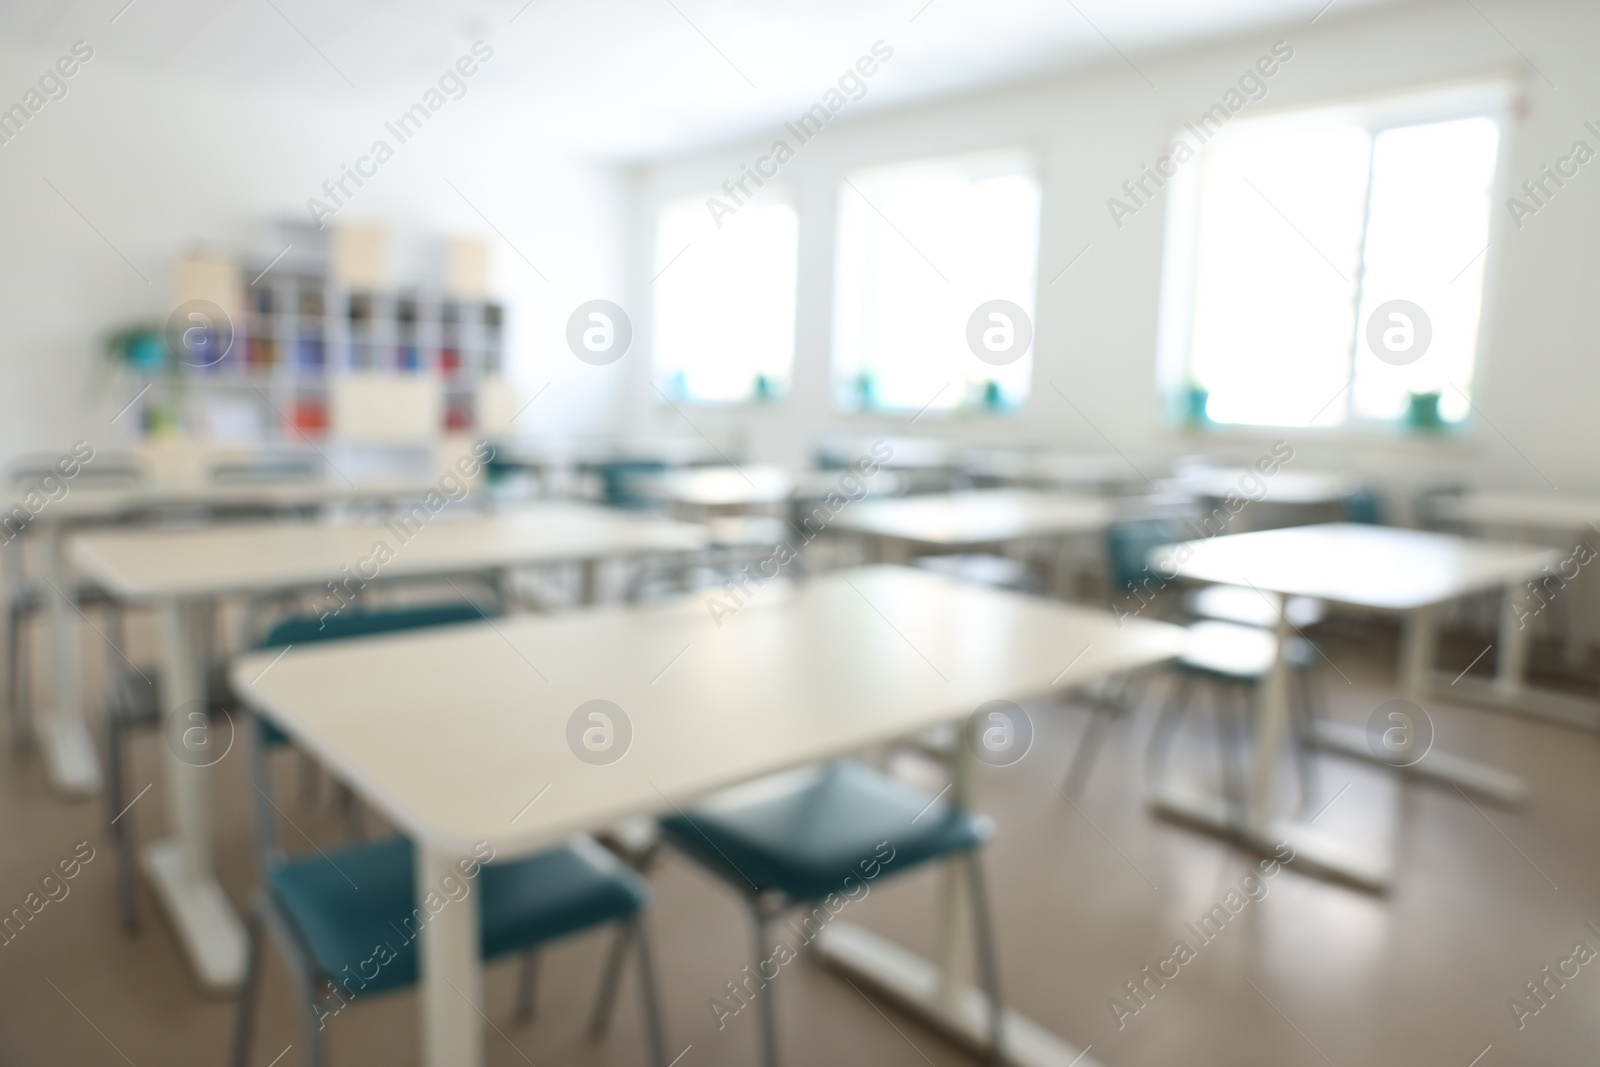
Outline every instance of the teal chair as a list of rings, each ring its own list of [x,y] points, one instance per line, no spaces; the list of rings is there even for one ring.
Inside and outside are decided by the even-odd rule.
[[[664,838],[745,897],[754,919],[757,972],[773,947],[766,935],[771,924],[787,909],[817,904],[832,894],[854,892],[848,880],[871,881],[874,868],[879,878],[897,876],[934,860],[956,857],[963,859],[970,879],[979,964],[989,1003],[994,1064],[1002,1064],[1002,1009],[994,937],[977,851],[993,837],[994,825],[986,816],[963,811],[861,764],[843,761],[771,778],[718,795],[690,811],[662,820]],[[773,989],[758,994],[763,1064],[776,1067],[778,1059]],[[886,861],[881,849],[892,849]]]
[[[660,507],[660,500],[640,491],[640,484],[646,480],[664,474],[668,468],[665,462],[654,460],[614,460],[600,464],[597,469],[601,479],[603,503],[609,506],[634,510],[649,510]]]
[[[248,923],[248,963],[236,1019],[232,1060],[235,1067],[246,1067],[260,977],[262,932],[269,931],[292,972],[302,1010],[306,1065],[321,1067],[325,1060],[322,1038],[326,1012],[318,1009],[318,996],[340,988],[361,998],[411,986],[419,977],[413,910],[417,905],[414,846],[406,838],[392,838],[304,856],[288,857],[278,842],[275,806],[265,756],[270,748],[287,743],[286,734],[263,719],[254,717],[256,742],[251,748],[256,823],[264,884],[253,900]],[[524,859],[483,865],[472,888],[481,909],[481,953],[485,962],[518,952],[523,958],[518,1014],[522,1021],[532,1017],[536,950],[544,944],[604,925],[617,925],[589,1029],[595,1038],[606,1033],[628,948],[636,949],[648,1041],[653,1067],[666,1067],[658,998],[644,918],[651,894],[648,881],[589,837],[579,835],[564,845]],[[290,618],[273,627],[261,648],[305,644],[460,623],[487,617],[471,603],[340,614],[324,626],[314,617]]]
[[[1172,581],[1148,563],[1151,553],[1162,546],[1192,537],[1176,520],[1162,517],[1124,518],[1108,525],[1105,546],[1110,603],[1117,616],[1162,617],[1171,607],[1160,595]],[[1081,791],[1114,722],[1130,713],[1142,701],[1142,685],[1131,676],[1116,676],[1086,689],[1082,695],[1093,714],[1063,775],[1061,788],[1071,796]]]
[[[1383,524],[1385,510],[1383,500],[1375,488],[1369,486],[1363,486],[1343,497],[1340,503],[1343,522],[1377,525]]]
[[[1275,630],[1281,609],[1297,631],[1321,623],[1327,611],[1320,601],[1304,597],[1281,598],[1245,587],[1211,585],[1170,599],[1156,609],[1160,615],[1180,611],[1187,626],[1188,646],[1172,665],[1177,678],[1171,694],[1158,716],[1146,749],[1147,772],[1153,779],[1161,775],[1170,741],[1181,717],[1191,710],[1201,689],[1210,692],[1217,723],[1223,792],[1240,803],[1245,789],[1243,755],[1250,734],[1251,710],[1256,689],[1271,669],[1277,653]],[[1149,562],[1154,551],[1167,544],[1194,539],[1194,531],[1166,517],[1116,521],[1108,528],[1107,555],[1111,571],[1114,601],[1120,613],[1138,613],[1177,580],[1170,570]],[[1294,679],[1291,723],[1303,808],[1313,803],[1317,788],[1312,742],[1318,697],[1313,676],[1321,655],[1309,641],[1293,635],[1286,650]],[[1066,772],[1062,788],[1070,794],[1080,791],[1113,720],[1131,710],[1134,700],[1121,693],[1118,699],[1096,699],[1093,717]]]

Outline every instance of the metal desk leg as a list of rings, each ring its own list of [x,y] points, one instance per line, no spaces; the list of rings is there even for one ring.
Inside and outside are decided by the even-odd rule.
[[[1415,701],[1425,700],[1429,692],[1429,681],[1436,657],[1438,620],[1436,606],[1430,605],[1413,609],[1405,614],[1402,620],[1401,648],[1398,669],[1399,690],[1404,698]]]
[[[1289,674],[1291,667],[1286,657],[1289,640],[1294,636],[1285,614],[1280,612],[1276,631],[1277,649],[1272,667],[1259,688],[1254,760],[1245,821],[1248,830],[1257,834],[1265,832],[1272,818],[1276,797],[1278,762],[1286,733],[1289,715]]]
[[[1505,712],[1592,731],[1600,727],[1600,710],[1593,699],[1528,685],[1526,675],[1529,633],[1521,621],[1517,607],[1524,583],[1515,583],[1507,587],[1502,604],[1497,638],[1496,675],[1491,683],[1475,675],[1452,675],[1448,672],[1433,674],[1427,679],[1433,695],[1441,699],[1481,705]],[[1423,693],[1429,692],[1425,684],[1420,687]]]
[[[1434,605],[1409,610],[1403,619],[1398,688],[1403,698],[1422,705],[1432,695],[1465,699],[1470,695],[1466,679],[1458,679],[1462,689],[1436,686],[1433,667],[1437,645],[1438,615]],[[1525,780],[1504,770],[1434,747],[1413,765],[1398,768],[1403,774],[1456,786],[1510,806],[1524,801],[1528,789]],[[1375,753],[1364,727],[1324,719],[1316,725],[1314,737],[1319,746],[1358,759],[1388,764]],[[1514,631],[1517,621],[1509,591],[1502,617],[1502,641],[1508,621]],[[1503,648],[1500,669],[1522,660],[1522,652],[1514,647],[1507,656]],[[1520,667],[1515,676],[1520,680]]]
[[[60,522],[41,519],[39,523],[44,550],[42,564],[49,610],[53,684],[48,699],[35,707],[35,731],[51,783],[61,793],[75,798],[97,794],[103,781],[95,743],[86,721],[83,689],[82,620],[73,597],[74,585],[70,579],[64,556],[65,530]]]
[[[480,946],[481,900],[481,872],[464,898],[449,902],[422,927],[420,942],[420,981],[422,1062],[428,1067],[483,1067],[485,1060],[483,971]],[[439,886],[446,877],[463,882],[456,855],[416,842],[416,884],[419,897]]]
[[[591,605],[597,603],[598,597],[598,580],[599,560],[592,558],[579,561],[580,571],[580,582],[579,603],[585,605]]]
[[[180,939],[202,986],[212,993],[234,992],[243,980],[246,958],[246,934],[243,924],[215,875],[211,844],[211,776],[209,765],[227,754],[182,748],[186,730],[209,729],[211,742],[237,744],[231,726],[215,722],[204,726],[205,674],[203,619],[207,613],[200,607],[178,600],[167,600],[158,609],[163,659],[159,690],[163,714],[163,763],[172,836],[145,846],[142,864]],[[202,719],[189,717],[198,710]]]
[[[1517,596],[1522,583],[1506,587],[1504,592],[1499,622],[1495,685],[1500,698],[1508,702],[1514,701],[1520,697],[1525,685],[1528,642],[1528,632],[1519,617]]]
[[[1294,630],[1280,612],[1277,634],[1277,656],[1270,672],[1258,688],[1254,756],[1249,795],[1244,813],[1237,812],[1226,799],[1169,786],[1158,789],[1151,801],[1159,813],[1223,835],[1264,855],[1281,855],[1280,846],[1288,845],[1296,864],[1367,890],[1384,892],[1393,878],[1390,858],[1350,844],[1316,829],[1311,823],[1275,816],[1277,774],[1289,718],[1289,673],[1292,668],[1286,658],[1288,642]]]

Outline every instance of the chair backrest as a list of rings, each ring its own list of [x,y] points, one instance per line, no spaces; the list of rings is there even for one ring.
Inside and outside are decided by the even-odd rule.
[[[1107,555],[1113,594],[1137,587],[1151,573],[1147,570],[1149,554],[1155,549],[1185,538],[1175,522],[1161,518],[1135,518],[1115,521],[1107,529]]]
[[[267,649],[325,642],[479,621],[500,615],[498,608],[485,608],[465,599],[455,601],[414,606],[366,610],[352,610],[322,617],[313,615],[284,618],[270,629],[257,648]],[[278,839],[274,804],[266,760],[267,749],[287,743],[287,738],[267,721],[252,715],[255,730],[250,752],[258,846],[264,870],[281,862],[284,854]]]
[[[668,464],[658,460],[626,460],[603,463],[598,469],[601,477],[604,503],[610,506],[639,509],[654,506],[658,501],[638,491],[638,484],[642,479],[665,473]]]
[[[469,600],[409,607],[346,611],[324,617],[309,615],[286,618],[275,624],[257,646],[264,649],[397,632],[414,629],[478,621],[498,615],[497,609],[481,607]]]
[[[1383,523],[1384,507],[1382,497],[1371,486],[1363,486],[1341,499],[1341,508],[1344,522],[1378,525]]]

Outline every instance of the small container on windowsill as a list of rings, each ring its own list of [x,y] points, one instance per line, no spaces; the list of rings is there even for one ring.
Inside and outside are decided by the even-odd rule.
[[[1179,397],[1179,412],[1181,424],[1187,429],[1202,429],[1212,425],[1208,412],[1209,390],[1192,383],[1187,385]]]
[[[1439,406],[1442,393],[1438,391],[1415,393],[1410,393],[1408,406],[1404,421],[1405,426],[1411,433],[1437,435],[1446,431],[1447,425],[1441,415]]]

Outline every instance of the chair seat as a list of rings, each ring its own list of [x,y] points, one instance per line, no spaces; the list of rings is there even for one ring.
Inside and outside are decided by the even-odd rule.
[[[864,870],[893,875],[939,857],[979,847],[993,836],[995,826],[987,816],[958,811],[927,794],[858,763],[840,762],[821,767],[783,774],[716,795],[691,812],[663,820],[662,831],[675,845],[735,886],[747,891],[780,893],[795,902],[815,901],[846,888],[846,877],[864,878]]]
[[[364,992],[379,992],[412,984],[418,977],[416,941],[421,925],[413,909],[429,914],[415,894],[415,853],[410,840],[398,838],[290,860],[267,873],[272,896],[294,924],[319,967],[329,976],[360,975],[367,983]],[[605,923],[630,918],[646,908],[650,894],[649,883],[592,840],[581,836],[565,845],[523,860],[485,865],[476,880],[460,879],[470,893],[481,893],[481,946],[484,959],[526,949]],[[444,889],[431,887],[445,901]]]
[[[1208,621],[1192,624],[1186,629],[1187,647],[1176,663],[1180,669],[1236,681],[1252,681],[1262,679],[1270,670],[1277,652],[1277,638],[1273,633],[1256,627],[1227,622]],[[1318,655],[1308,641],[1291,637],[1285,657],[1297,669],[1308,669],[1314,665]]]
[[[1185,597],[1184,608],[1189,614],[1200,618],[1270,629],[1276,628],[1283,599],[1279,594],[1259,591],[1247,587],[1219,584],[1195,590]],[[1327,613],[1325,605],[1312,597],[1294,596],[1281,609],[1292,626],[1302,629],[1322,622]]]

